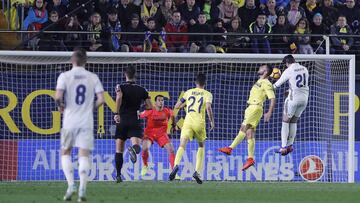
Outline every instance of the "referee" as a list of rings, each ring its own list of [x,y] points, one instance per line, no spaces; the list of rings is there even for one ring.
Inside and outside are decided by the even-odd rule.
[[[140,152],[140,146],[141,140],[143,136],[143,132],[141,124],[138,118],[138,112],[141,106],[145,100],[146,109],[151,109],[152,107],[151,101],[148,93],[146,89],[139,85],[137,85],[135,81],[136,77],[136,69],[132,66],[128,66],[125,71],[126,82],[120,85],[116,85],[116,112],[114,118],[117,125],[115,134],[116,148],[115,160],[117,173],[116,182],[122,182],[121,173],[123,162],[123,154],[126,140],[130,139],[133,145],[127,148],[132,162],[135,163],[137,159],[137,156]]]

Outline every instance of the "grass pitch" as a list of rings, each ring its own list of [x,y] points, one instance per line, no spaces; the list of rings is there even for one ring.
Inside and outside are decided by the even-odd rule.
[[[118,184],[111,182],[92,182],[88,184],[88,189],[87,194],[88,202],[105,203],[105,202],[124,203],[140,202],[143,203],[186,203],[195,202],[208,203],[212,202],[227,203],[243,202],[256,203],[341,203],[356,203],[360,201],[360,184],[340,184],[318,183],[255,183],[233,182],[205,182],[201,186],[193,182],[149,182],[126,182]],[[26,182],[22,183],[0,182],[0,203],[42,203],[63,202],[62,198],[67,187],[65,182]],[[78,197],[74,196],[72,202],[76,202]]]

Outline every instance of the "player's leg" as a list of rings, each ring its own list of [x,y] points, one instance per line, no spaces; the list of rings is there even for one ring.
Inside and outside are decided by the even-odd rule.
[[[302,101],[300,102],[299,102],[296,109],[294,113],[294,116],[290,119],[289,126],[289,138],[287,144],[287,153],[291,153],[293,150],[293,144],[296,136],[297,130],[297,122],[299,119],[301,115],[306,108],[307,104],[307,101]]]
[[[282,153],[280,154],[285,155],[286,151],[287,143],[289,135],[290,121],[293,113],[292,112],[293,109],[292,106],[293,105],[291,101],[287,98],[284,103],[283,114],[281,132],[281,148],[279,149],[279,153]]]
[[[137,160],[137,155],[140,154],[141,148],[140,146],[141,142],[141,137],[140,139],[137,135],[136,137],[131,137],[130,139],[132,144],[133,145],[128,147],[128,150],[132,163],[135,163]]]
[[[142,156],[143,166],[141,171],[141,175],[144,176],[146,175],[148,168],[148,164],[149,150],[152,144],[152,141],[149,139],[145,139],[147,138],[143,139],[142,146]]]
[[[246,132],[247,141],[248,145],[248,157],[246,163],[244,164],[242,169],[243,171],[247,169],[255,164],[254,156],[255,148],[255,132],[254,128],[249,128]]]
[[[125,140],[123,140],[119,138],[115,140],[116,148],[115,159],[115,163],[117,175],[116,178],[116,182],[122,182],[121,174],[121,170],[123,165],[123,155],[125,144]]]
[[[174,168],[175,157],[175,153],[174,148],[171,142],[169,142],[165,144],[164,147],[167,151],[169,156],[169,162],[172,169]]]
[[[169,176],[169,180],[171,181],[175,179],[176,176],[179,169],[179,165],[185,151],[186,146],[189,139],[189,136],[193,137],[193,133],[191,128],[185,127],[183,125],[183,131],[182,129],[180,140],[180,144],[176,153],[175,159],[174,162],[174,166],[172,171]]]
[[[205,154],[205,148],[204,141],[199,141],[198,144],[198,146],[199,144],[196,158],[196,162],[195,173],[193,175],[194,178],[198,184],[202,184],[202,179],[201,181],[200,175],[203,169],[203,165]]]
[[[66,192],[64,196],[64,200],[69,201],[71,200],[71,196],[76,192],[76,187],[74,181],[74,173],[73,166],[71,158],[71,154],[73,143],[74,145],[74,140],[72,131],[62,129],[61,134],[61,155],[62,153],[61,159],[62,169],[63,171],[68,184],[68,187]]]
[[[79,150],[79,157],[78,161],[79,163],[79,167],[78,172],[79,170],[80,184],[79,189],[78,202],[86,201],[86,187],[88,179],[88,174],[90,170],[90,159],[89,161],[90,150],[81,148]]]

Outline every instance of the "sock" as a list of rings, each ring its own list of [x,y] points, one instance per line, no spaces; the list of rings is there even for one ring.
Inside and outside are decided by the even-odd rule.
[[[241,131],[240,130],[238,134],[232,143],[229,147],[233,149],[244,139],[246,135],[245,132]]]
[[[68,186],[70,186],[74,185],[74,176],[72,164],[71,157],[70,155],[62,155],[61,158],[62,164],[62,168],[65,176],[68,183]]]
[[[196,167],[195,169],[197,173],[198,171],[199,175],[202,171],[204,158],[205,151],[204,147],[199,147],[197,152],[196,161]]]
[[[115,163],[116,166],[117,176],[120,176],[121,175],[121,171],[123,163],[123,153],[116,153],[115,156],[115,161],[116,165]]]
[[[296,135],[297,129],[297,123],[290,123],[289,126],[289,139],[287,143],[287,146],[292,145],[293,145]]]
[[[282,121],[281,136],[281,147],[285,147],[287,146],[287,142],[289,134],[289,123],[283,122]]]
[[[139,154],[141,150],[140,146],[137,144],[136,144],[132,146],[136,153],[137,154]]]
[[[183,147],[179,147],[177,151],[174,163],[174,165],[179,165],[179,164],[181,160],[185,150],[184,149]]]
[[[78,161],[79,163],[79,169],[80,183],[79,190],[86,190],[86,186],[88,177],[88,174],[90,169],[90,165],[89,158],[84,156],[80,156]]]
[[[144,151],[142,151],[142,158],[144,166],[146,166],[147,168],[148,164],[148,159],[149,153],[148,155],[148,150]]]
[[[175,153],[173,152],[169,154],[169,159],[170,165],[173,170],[174,167],[175,157]]]
[[[248,144],[248,158],[254,158],[255,143],[255,139],[253,138],[247,140]]]

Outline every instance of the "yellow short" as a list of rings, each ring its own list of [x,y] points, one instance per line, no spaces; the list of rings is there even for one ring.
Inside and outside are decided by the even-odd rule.
[[[207,139],[206,132],[205,124],[198,124],[184,123],[184,124],[181,130],[181,138],[186,138],[190,140],[191,140],[195,137],[198,142],[203,142]]]
[[[262,117],[263,113],[263,107],[259,105],[250,105],[246,108],[245,112],[245,116],[244,120],[242,124],[245,125],[251,125],[251,128],[256,129],[256,128]]]

